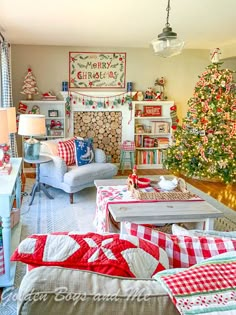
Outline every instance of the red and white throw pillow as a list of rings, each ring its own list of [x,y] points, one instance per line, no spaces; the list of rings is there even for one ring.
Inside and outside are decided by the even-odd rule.
[[[169,261],[170,268],[186,268],[194,265],[206,259],[219,254],[228,252],[236,250],[236,239],[224,238],[225,237],[202,236],[178,235],[167,234],[153,229],[149,227],[132,223],[126,222],[126,229],[129,234],[150,241],[166,251]]]
[[[71,165],[75,164],[75,152],[74,141],[76,138],[75,136],[74,138],[67,140],[63,141],[59,141],[58,144],[58,155],[65,161],[68,166]]]
[[[21,242],[13,254],[11,260],[14,261],[20,261],[35,267],[42,266],[58,266],[70,268],[94,271],[104,274],[127,277],[146,278],[150,278],[158,272],[169,268],[168,258],[164,250],[160,249],[156,245],[149,242],[130,235],[110,234],[103,235],[95,233],[80,234],[76,232],[67,233],[49,234],[31,235]]]

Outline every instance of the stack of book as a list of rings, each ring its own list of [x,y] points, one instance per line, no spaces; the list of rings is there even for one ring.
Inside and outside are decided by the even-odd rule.
[[[161,148],[167,148],[169,145],[169,138],[167,137],[160,137],[156,138],[158,139],[158,147]]]

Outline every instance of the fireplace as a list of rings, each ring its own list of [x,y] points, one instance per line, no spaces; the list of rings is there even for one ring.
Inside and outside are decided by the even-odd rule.
[[[73,125],[74,135],[84,138],[92,138],[93,142],[94,148],[99,148],[104,150],[107,156],[111,162],[115,163],[119,163],[120,151],[120,145],[122,141],[122,113],[119,111],[95,111],[91,112],[85,111],[73,111]]]

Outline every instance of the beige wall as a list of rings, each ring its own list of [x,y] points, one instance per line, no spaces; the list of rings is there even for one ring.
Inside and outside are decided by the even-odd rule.
[[[209,52],[206,50],[185,50],[181,55],[168,59],[163,59],[154,55],[151,49],[119,48],[120,49],[109,48],[97,49],[73,47],[47,46],[12,45],[12,66],[13,88],[13,95],[14,103],[16,107],[20,99],[24,99],[25,96],[20,93],[25,75],[26,75],[28,66],[32,67],[33,72],[36,78],[38,87],[42,93],[52,89],[57,95],[61,89],[61,81],[68,80],[69,66],[69,51],[121,51],[127,53],[127,81],[133,81],[134,89],[144,91],[149,87],[154,87],[155,79],[164,76],[167,82],[166,87],[166,93],[169,100],[174,100],[178,108],[178,114],[180,118],[185,115],[187,108],[187,100],[192,96],[194,87],[199,76],[209,63]]]

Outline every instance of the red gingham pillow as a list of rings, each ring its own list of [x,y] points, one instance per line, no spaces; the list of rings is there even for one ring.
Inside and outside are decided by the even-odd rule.
[[[67,165],[71,165],[75,164],[75,152],[74,141],[76,138],[75,136],[74,138],[64,141],[59,141],[58,144],[58,153],[59,157],[60,157],[65,161]]]
[[[233,239],[221,237],[201,236],[201,237],[196,236],[176,235],[167,234],[153,229],[152,228],[132,223],[126,222],[126,229],[128,233],[134,236],[148,240],[165,250],[169,259],[170,268],[186,268],[194,265],[206,259],[219,254],[227,252],[236,250],[236,239]]]

